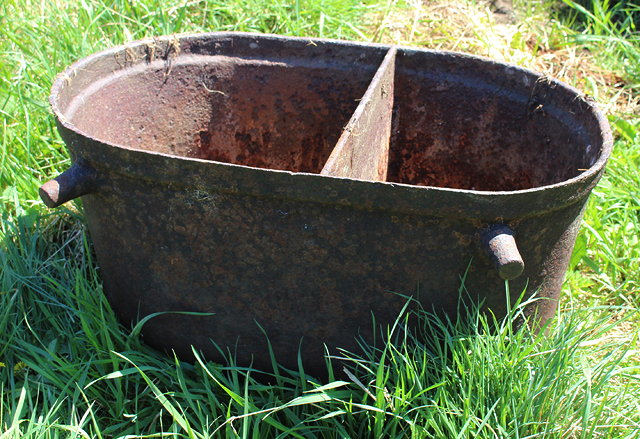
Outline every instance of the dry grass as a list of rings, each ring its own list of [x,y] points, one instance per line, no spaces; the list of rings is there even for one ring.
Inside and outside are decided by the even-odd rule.
[[[624,88],[624,81],[620,76],[597,65],[591,52],[578,46],[567,44],[571,31],[547,17],[544,12],[520,17],[516,10],[507,15],[493,13],[489,3],[451,0],[408,0],[406,8],[397,8],[374,21],[379,25],[372,32],[378,41],[392,44],[420,46],[438,50],[448,50],[472,53],[529,68],[572,85],[596,100],[606,113],[640,115],[640,99]]]

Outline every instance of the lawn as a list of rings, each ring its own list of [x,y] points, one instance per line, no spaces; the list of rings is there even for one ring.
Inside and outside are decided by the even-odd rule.
[[[638,107],[640,84],[640,7],[629,1],[515,0],[513,6],[463,0],[406,1],[354,0],[297,1],[57,0],[4,0],[0,5],[0,212],[0,438],[240,437],[246,438],[640,438],[640,295],[640,113]],[[605,175],[591,196],[566,278],[558,313],[545,332],[515,331],[510,323],[520,318],[523,303],[514,303],[507,318],[496,320],[472,307],[452,322],[420,312],[417,327],[407,329],[403,315],[375,349],[364,344],[359,352],[346,353],[326,382],[275,366],[267,379],[229,360],[223,365],[201,359],[187,364],[146,347],[140,337],[144,321],[132,328],[119,324],[104,297],[79,201],[51,211],[38,199],[38,186],[66,168],[71,161],[57,132],[47,100],[53,78],[69,64],[98,50],[153,36],[221,30],[260,32],[381,42],[469,52],[529,67],[572,84],[596,100],[608,116],[617,141]]]

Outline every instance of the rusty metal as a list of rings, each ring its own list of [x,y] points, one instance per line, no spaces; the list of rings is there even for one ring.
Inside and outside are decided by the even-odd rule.
[[[69,169],[54,179],[47,182],[40,187],[39,192],[41,198],[47,207],[54,208],[59,206],[71,200],[94,191],[98,185],[98,176],[95,170],[82,159],[77,159]]]
[[[508,226],[497,224],[481,232],[482,243],[486,252],[494,263],[500,277],[506,280],[511,280],[516,278],[521,275],[524,269],[524,262],[517,248],[514,233]]]
[[[90,183],[54,196],[46,184],[41,193],[49,206],[89,191],[82,199],[106,294],[122,322],[131,322],[155,312],[184,311],[212,313],[208,316],[160,315],[145,324],[143,336],[150,345],[175,351],[187,359],[193,345],[211,359],[221,360],[212,342],[236,352],[238,363],[269,369],[267,342],[258,324],[266,331],[278,360],[295,369],[299,346],[306,369],[320,374],[324,349],[357,349],[356,336],[373,339],[372,312],[378,324],[392,323],[410,295],[425,308],[453,314],[458,308],[460,279],[464,274],[466,291],[498,315],[505,312],[504,278],[511,278],[509,291],[515,296],[525,289],[546,299],[527,309],[543,321],[553,314],[587,197],[602,174],[613,143],[607,121],[593,104],[569,86],[524,69],[467,55],[369,44],[232,33],[216,33],[147,40],[99,53],[75,63],[54,82],[51,101],[60,132],[78,166],[91,170]],[[60,188],[75,178],[58,178]]]
[[[353,178],[376,181],[385,181],[387,173],[393,104],[393,95],[396,49],[392,47],[388,52],[380,67],[333,150],[321,172],[324,175]]]

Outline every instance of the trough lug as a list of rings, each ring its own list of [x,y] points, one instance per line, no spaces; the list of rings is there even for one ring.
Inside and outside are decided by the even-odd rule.
[[[97,188],[98,182],[98,175],[95,169],[82,159],[78,159],[70,168],[55,178],[43,184],[39,189],[40,196],[46,206],[53,208],[60,206],[66,202],[92,192]]]
[[[494,224],[483,230],[480,234],[481,243],[485,251],[495,265],[499,275],[502,279],[507,280],[515,279],[521,275],[524,269],[524,263],[516,244],[513,230],[505,224]]]

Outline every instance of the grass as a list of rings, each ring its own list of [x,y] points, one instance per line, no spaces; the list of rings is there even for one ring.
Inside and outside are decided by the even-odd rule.
[[[29,434],[41,437],[102,437],[141,436],[160,432],[198,438],[218,435],[230,437],[563,437],[570,431],[574,437],[633,437],[637,431],[637,367],[626,364],[630,353],[627,345],[613,341],[601,342],[620,322],[612,322],[605,316],[594,319],[590,309],[566,313],[548,335],[513,330],[510,323],[519,317],[523,304],[514,304],[512,314],[499,323],[471,308],[457,321],[448,321],[420,312],[421,329],[408,331],[402,318],[389,330],[378,350],[364,345],[361,352],[345,353],[348,380],[334,380],[324,385],[294,371],[269,377],[270,386],[255,378],[255,371],[199,360],[193,365],[163,356],[143,345],[138,334],[119,327],[100,289],[85,236],[58,236],[58,243],[52,243],[27,224],[19,224],[15,230],[4,230],[14,239],[5,246],[11,251],[27,250],[27,255],[8,253],[2,261],[4,283],[2,333],[4,366],[0,371],[3,387],[2,422],[8,438]]]
[[[587,2],[583,0],[563,0],[567,7],[563,10],[569,23],[583,30],[573,36],[572,44],[580,44],[593,47],[598,46],[597,50],[601,53],[600,60],[607,68],[622,71],[632,87],[636,88],[640,86],[640,38],[635,29],[640,20],[640,10],[639,6],[625,0],[616,2],[600,1]]]
[[[640,355],[639,351],[640,207],[640,119],[637,112],[638,40],[633,26],[638,9],[629,2],[621,6],[592,2],[517,1],[514,21],[498,24],[484,3],[460,1],[362,3],[350,0],[304,1],[62,1],[5,0],[0,6],[0,201],[2,208],[0,235],[0,438],[231,437],[271,437],[602,438],[637,438],[640,434]],[[617,141],[606,175],[591,197],[570,267],[559,314],[547,331],[538,335],[511,329],[524,304],[513,304],[510,315],[499,322],[470,308],[458,321],[445,321],[425,312],[418,313],[419,328],[407,329],[405,315],[384,332],[377,348],[363,344],[359,352],[342,353],[348,374],[336,369],[334,378],[322,383],[297,371],[278,370],[266,379],[254,370],[200,360],[191,365],[155,352],[142,343],[138,330],[120,326],[103,295],[80,207],[74,204],[51,212],[36,198],[39,184],[65,168],[70,160],[56,131],[46,101],[54,76],[72,61],[103,48],[152,35],[214,30],[235,30],[384,41],[469,51],[535,68],[584,89],[608,110]]]

